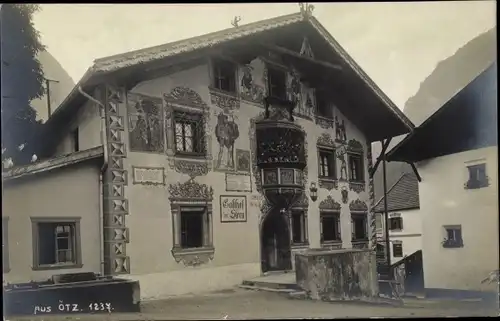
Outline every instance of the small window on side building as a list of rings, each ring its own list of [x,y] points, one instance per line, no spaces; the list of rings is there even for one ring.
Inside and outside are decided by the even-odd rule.
[[[463,242],[461,225],[451,225],[449,226],[444,226],[445,234],[445,235],[444,239],[442,243],[444,248],[458,248],[463,247]]]
[[[403,249],[402,242],[393,242],[393,257],[403,257]]]
[[[468,176],[469,176],[468,180],[465,185],[466,190],[467,189],[476,189],[483,188],[489,186],[489,180],[486,174],[486,164],[482,163],[484,164],[480,164],[469,166],[467,167],[468,171]]]
[[[402,217],[391,217],[393,218],[389,218],[389,230],[394,231],[399,231],[403,229],[403,222]]]

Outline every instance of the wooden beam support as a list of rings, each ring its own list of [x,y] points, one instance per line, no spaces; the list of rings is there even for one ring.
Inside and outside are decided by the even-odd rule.
[[[418,181],[420,182],[422,181],[421,176],[420,176],[418,171],[416,167],[413,162],[408,162],[412,168],[414,173],[416,176]]]
[[[373,167],[371,172],[369,174],[371,179],[372,178],[375,173],[380,163],[384,157],[386,150],[388,147],[392,139],[393,138],[388,138],[390,139],[386,139],[385,142],[382,142],[382,149],[380,154],[374,166]]]
[[[301,55],[298,53],[288,49],[278,46],[270,44],[264,43],[259,43],[259,44],[267,49],[271,50],[284,55],[287,55],[313,63],[338,71],[342,70],[342,66],[334,64],[310,58],[306,56]]]

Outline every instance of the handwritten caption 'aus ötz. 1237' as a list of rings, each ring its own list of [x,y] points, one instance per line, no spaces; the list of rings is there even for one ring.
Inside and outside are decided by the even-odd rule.
[[[64,303],[60,301],[60,302],[57,306],[49,305],[45,305],[41,306],[35,305],[34,308],[33,314],[46,313],[62,312],[65,313],[73,313],[98,312],[105,311],[111,313],[113,310],[111,303],[100,302],[87,304],[89,306],[81,306],[77,304]]]

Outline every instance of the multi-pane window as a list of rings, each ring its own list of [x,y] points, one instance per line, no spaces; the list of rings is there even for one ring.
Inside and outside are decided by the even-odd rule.
[[[393,244],[392,249],[393,247],[393,257],[403,257],[403,247],[402,242],[400,242],[394,241]]]
[[[214,85],[214,87],[220,90],[232,93],[236,93],[236,66],[232,63],[228,61],[218,59],[213,61]]]
[[[321,242],[330,242],[341,241],[340,217],[340,213],[320,212],[321,226]]]
[[[175,118],[175,143],[176,153],[205,155],[205,144],[203,122],[201,115],[181,113],[176,113]]]
[[[268,90],[269,96],[279,98],[285,100],[287,97],[286,74],[284,70],[277,68],[268,67]]]
[[[32,219],[34,236],[34,267],[38,268],[58,266],[64,267],[69,266],[80,264],[79,235],[79,220],[65,220],[59,221],[56,219]]]
[[[352,240],[355,241],[364,241],[368,240],[367,225],[367,215],[365,214],[351,214],[352,232]]]
[[[479,164],[466,167],[468,168],[468,170],[469,178],[466,184],[466,188],[469,189],[476,189],[484,187],[487,187],[489,184],[488,179],[486,173],[486,164],[482,163],[484,164]]]
[[[317,113],[319,117],[320,116],[327,118],[333,118],[333,109],[331,105],[328,97],[325,91],[323,90],[316,90],[315,94],[316,98]]]
[[[360,182],[364,180],[363,171],[363,164],[361,155],[353,154],[349,154],[348,159],[349,157],[349,180],[352,181],[358,181]]]
[[[319,152],[319,177],[324,178],[330,178],[334,179],[336,177],[335,168],[335,154],[333,150],[320,149]]]
[[[403,228],[403,222],[402,217],[391,217],[393,218],[389,218],[389,229],[392,230],[402,230]]]
[[[291,220],[292,238],[292,244],[303,244],[307,243],[307,226],[306,222],[307,218],[305,214],[305,211],[301,210],[292,210]]]

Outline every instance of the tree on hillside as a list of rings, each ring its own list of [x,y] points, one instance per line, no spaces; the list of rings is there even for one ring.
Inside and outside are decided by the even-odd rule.
[[[0,11],[1,68],[1,103],[2,163],[10,157],[15,165],[28,164],[40,143],[39,138],[41,131],[42,124],[36,120],[37,113],[30,105],[31,101],[44,95],[44,82],[43,71],[39,62],[36,57],[39,51],[44,50],[38,31],[33,26],[33,14],[39,10],[39,6],[32,4],[2,4]]]

